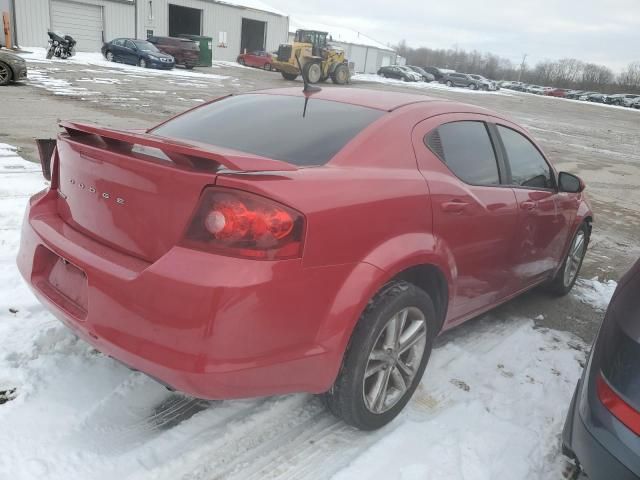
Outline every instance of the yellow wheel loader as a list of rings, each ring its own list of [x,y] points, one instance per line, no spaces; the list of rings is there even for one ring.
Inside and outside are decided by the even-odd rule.
[[[281,44],[277,53],[277,60],[272,61],[272,67],[281,72],[284,79],[294,80],[302,73],[309,83],[314,84],[331,78],[334,83],[342,85],[348,83],[350,76],[348,65],[343,50],[328,44],[327,39],[328,33],[314,30],[297,30],[293,44]]]

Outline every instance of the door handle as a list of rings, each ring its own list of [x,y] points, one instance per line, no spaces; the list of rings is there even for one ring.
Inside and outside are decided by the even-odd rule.
[[[465,202],[459,201],[452,201],[450,202],[445,202],[441,204],[442,210],[449,213],[461,213],[469,204]]]
[[[523,201],[520,205],[521,208],[525,210],[530,211],[535,210],[537,207],[537,202],[528,200],[529,201]]]

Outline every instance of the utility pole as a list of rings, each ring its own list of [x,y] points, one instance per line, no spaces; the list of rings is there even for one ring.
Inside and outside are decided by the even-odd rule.
[[[521,80],[522,74],[524,70],[525,66],[525,61],[528,55],[526,52],[523,56],[522,63],[521,61],[520,69],[518,75],[518,82],[522,81]]]

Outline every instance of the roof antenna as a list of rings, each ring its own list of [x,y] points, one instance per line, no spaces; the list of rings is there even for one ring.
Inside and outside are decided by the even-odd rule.
[[[302,76],[304,84],[303,93],[305,97],[305,102],[303,112],[303,119],[306,115],[306,111],[309,98],[312,94],[316,93],[322,90],[320,87],[313,85],[309,84],[307,76],[306,76],[299,59],[299,52],[295,56],[296,60]]]

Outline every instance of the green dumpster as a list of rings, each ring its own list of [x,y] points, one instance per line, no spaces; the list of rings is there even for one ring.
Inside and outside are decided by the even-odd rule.
[[[212,53],[213,55],[212,46],[212,38],[210,37],[186,34],[182,34],[180,37],[189,39],[194,41],[199,44],[200,52],[199,57],[199,61],[197,66],[201,66],[212,67]]]

